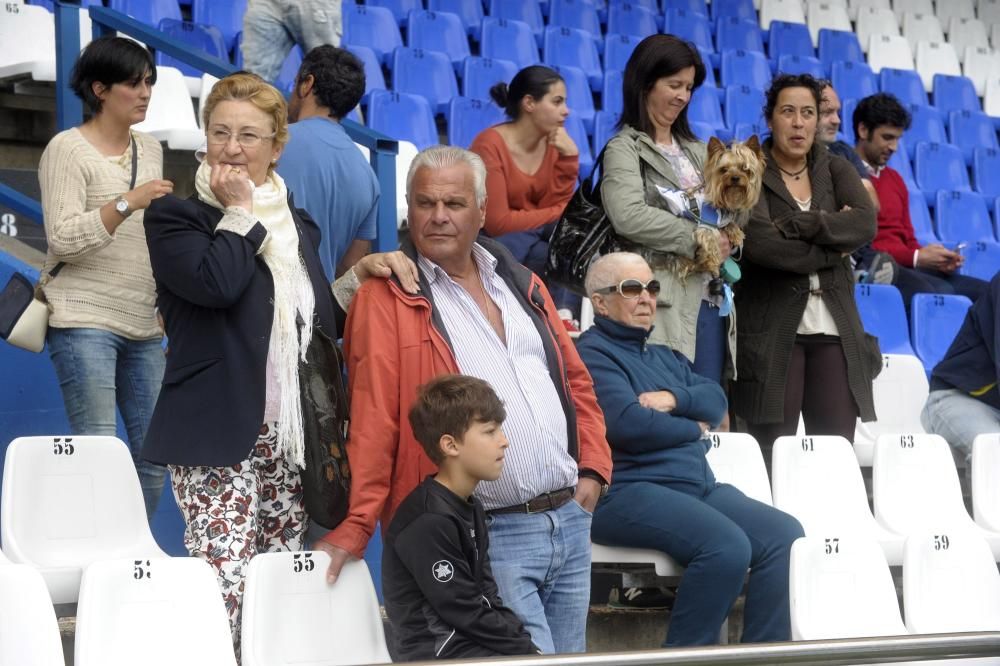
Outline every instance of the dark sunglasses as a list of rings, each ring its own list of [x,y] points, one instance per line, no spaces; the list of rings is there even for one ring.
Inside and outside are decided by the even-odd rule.
[[[626,299],[634,299],[639,297],[644,289],[648,292],[650,296],[655,298],[660,293],[660,284],[658,280],[654,279],[644,284],[640,281],[635,279],[626,279],[615,285],[599,289],[593,293],[604,294],[618,293]]]

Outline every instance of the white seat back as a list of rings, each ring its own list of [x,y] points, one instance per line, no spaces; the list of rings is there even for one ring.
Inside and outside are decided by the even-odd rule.
[[[870,50],[872,38],[878,35],[900,36],[899,24],[895,16],[890,9],[873,7],[862,7],[857,14],[856,27],[856,32],[859,42],[866,53]],[[872,70],[876,71],[873,65]]]
[[[0,664],[15,666],[64,666],[65,663],[60,634],[52,602],[41,575],[29,565],[0,564]]]
[[[906,12],[902,17],[902,35],[907,38],[912,50],[917,51],[917,45],[920,41],[943,42],[944,38],[943,28],[937,17],[933,13],[927,14],[918,14]]]
[[[13,2],[3,2],[0,10],[0,78],[30,73],[36,61],[54,60],[55,48],[55,27],[53,15],[43,7]]]
[[[590,298],[586,297],[581,300],[581,307],[580,328],[581,332],[585,331],[593,325],[595,313]]]
[[[934,15],[934,6],[932,0],[893,0],[893,10],[900,22],[902,22],[904,14],[908,13],[919,14],[927,14]]]
[[[243,603],[242,666],[276,666],[282,664],[313,664],[329,666],[391,662],[386,646],[379,604],[367,566],[364,561],[356,560],[346,563],[335,585],[326,584],[325,575],[330,560],[326,552],[314,552],[258,554],[251,561],[248,569]]]
[[[972,81],[977,95],[984,98],[986,92],[986,83],[991,78],[1000,78],[1000,54],[987,47],[977,47],[969,46],[965,48],[963,62],[963,74]]]
[[[979,19],[986,25],[1000,24],[1000,0],[978,0],[977,5],[977,14]]]
[[[0,532],[5,553],[12,561],[33,565],[43,573],[55,604],[76,601],[82,569],[95,560],[114,557],[164,556],[151,534],[138,478],[130,452],[122,441],[114,437],[81,436],[77,437],[21,437],[11,442],[6,452],[2,496],[0,500]]]
[[[861,9],[865,8],[886,9],[891,11],[891,5],[890,0],[850,0],[848,4],[848,10],[849,16],[852,21],[856,21]],[[864,48],[864,41],[862,45]]]
[[[975,520],[981,527],[996,532],[1000,532],[1000,433],[980,434],[974,439],[972,453],[972,501]]]
[[[189,89],[184,76],[178,69],[166,66],[157,66],[157,82],[153,88],[145,120],[135,125],[135,129],[151,134],[160,141],[165,141],[170,148],[178,150],[196,150],[204,140],[205,136],[196,119]]]
[[[927,377],[922,362],[915,356],[903,354],[884,354],[882,371],[873,382],[873,394],[877,421],[864,423],[859,419],[856,425],[854,444],[855,452],[861,465],[871,467],[875,441],[880,434],[907,432],[924,433],[920,420],[920,414],[926,401],[929,389]]]
[[[947,24],[948,36],[948,41],[953,45],[964,63],[964,53],[971,47],[989,48],[989,38],[986,25],[977,19],[964,17],[952,16]]]
[[[920,634],[980,631],[1000,631],[1000,575],[989,546],[981,536],[968,532],[946,531],[913,534],[906,541],[903,570],[903,591],[906,626],[911,632]]]
[[[33,80],[44,82],[56,82],[56,65],[55,52],[53,51],[46,56],[33,62],[31,65],[30,73]],[[79,29],[81,50],[89,44],[92,39],[92,22],[89,15],[89,9],[82,7],[79,11]]]
[[[165,558],[137,559],[129,558],[99,561],[89,566],[83,576],[77,614],[74,654],[74,666],[174,666],[185,663],[193,663],[232,666],[236,664],[229,621],[214,571],[204,560],[197,558]]]
[[[846,5],[833,3],[826,0],[810,0],[807,9],[807,23],[814,48],[818,46],[819,31],[824,28],[849,32],[853,30]]]
[[[662,577],[677,577],[683,573],[684,567],[680,565],[672,558],[661,551],[652,549],[611,546],[592,543],[592,566],[597,569],[612,567],[619,565],[652,565],[656,575]]]
[[[991,116],[1000,116],[1000,75],[993,75],[986,79],[983,103],[983,111]],[[1000,23],[996,27],[1000,28]]]
[[[718,482],[731,484],[752,499],[771,505],[772,501],[771,489],[766,467],[760,447],[753,436],[743,433],[722,432],[710,434],[712,445],[706,456],[712,470]]]
[[[407,219],[408,209],[406,198],[406,180],[410,165],[419,151],[416,146],[412,142],[400,140],[398,143],[398,153],[396,157],[396,200],[398,227],[402,228]]]
[[[904,635],[908,633],[900,615],[895,586],[885,556],[877,543],[863,538],[828,538],[807,536],[796,540],[791,549],[789,590],[792,640],[815,640]]]
[[[953,76],[962,76],[961,68],[956,52],[952,45],[946,42],[936,42],[920,41],[917,46],[916,53],[916,68],[927,92],[931,92],[933,88],[933,79],[935,74],[943,74]]]
[[[202,111],[205,103],[214,86],[220,79],[210,74],[205,73],[201,75],[200,84],[200,88],[197,95],[199,102],[199,110],[196,116],[196,120],[200,128],[204,129],[204,120]]]
[[[796,23],[806,23],[805,16],[801,0],[761,0],[759,15],[759,25],[764,30],[768,30],[772,20]]]
[[[976,15],[975,8],[973,0],[939,0],[936,4],[936,14],[943,25],[947,25],[950,20],[954,18],[963,18],[974,19]]]

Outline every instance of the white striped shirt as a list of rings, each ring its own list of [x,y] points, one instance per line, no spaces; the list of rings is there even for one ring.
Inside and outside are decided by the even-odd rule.
[[[434,305],[451,341],[457,364],[462,373],[480,378],[490,383],[504,404],[507,418],[502,427],[510,443],[501,476],[495,481],[481,481],[475,491],[487,510],[523,503],[544,493],[575,485],[577,480],[577,462],[568,454],[567,421],[558,392],[551,378],[542,340],[530,316],[496,270],[497,260],[479,244],[473,244],[473,256],[487,293],[501,311],[507,342],[505,346],[471,295],[441,268],[423,256],[418,256],[418,266],[428,281]]]

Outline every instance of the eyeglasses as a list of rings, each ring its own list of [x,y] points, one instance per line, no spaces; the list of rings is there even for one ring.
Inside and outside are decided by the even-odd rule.
[[[231,137],[235,136],[238,144],[245,148],[253,148],[259,146],[264,139],[271,139],[275,137],[276,133],[266,136],[262,136],[253,132],[240,132],[235,135],[228,130],[220,128],[210,129],[207,133],[207,143],[214,145],[225,145],[229,143]]]
[[[654,279],[645,284],[638,280],[634,279],[626,279],[615,285],[599,289],[593,293],[604,294],[618,293],[623,297],[627,299],[634,299],[639,297],[644,289],[647,291],[651,297],[655,298],[660,293],[660,284],[658,280]]]

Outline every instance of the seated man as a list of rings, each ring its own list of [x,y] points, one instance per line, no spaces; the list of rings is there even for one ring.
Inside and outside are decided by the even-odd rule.
[[[940,435],[970,463],[973,441],[978,434],[1000,432],[1000,393],[997,388],[1000,377],[1000,358],[997,347],[1000,331],[1000,272],[989,282],[986,294],[978,299],[969,310],[963,324],[945,356],[933,369],[930,384],[930,394],[921,415],[921,422],[927,432]]]
[[[894,96],[884,92],[862,99],[855,108],[853,119],[856,137],[855,149],[869,168],[869,178],[877,191],[880,203],[877,220],[878,228],[872,246],[876,250],[890,254],[900,267],[896,282],[902,296],[908,314],[913,293],[962,294],[975,301],[986,290],[987,284],[983,280],[958,274],[957,270],[964,261],[964,257],[938,243],[922,245],[916,239],[909,213],[909,194],[902,176],[886,164],[897,149],[899,140],[912,121],[910,114]]]
[[[602,257],[591,266],[585,284],[594,306],[595,322],[579,339],[580,354],[592,374],[598,402],[604,412],[615,471],[615,480],[595,511],[591,536],[596,543],[661,550],[687,567],[677,591],[664,647],[716,644],[721,627],[744,584],[748,566],[750,570],[742,642],[788,641],[791,635],[788,586],[790,547],[804,533],[796,518],[750,498],[731,485],[717,483],[705,457],[711,442],[704,435],[721,421],[728,405],[719,383],[693,373],[684,357],[664,345],[648,344],[660,288],[645,260],[632,253],[612,253]]]

